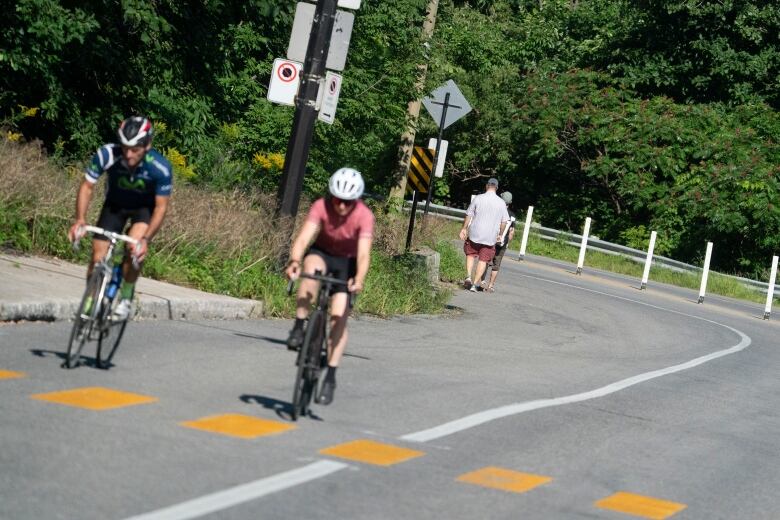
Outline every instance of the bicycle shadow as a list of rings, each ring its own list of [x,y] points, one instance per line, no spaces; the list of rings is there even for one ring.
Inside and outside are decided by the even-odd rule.
[[[240,332],[234,332],[233,335],[246,338],[262,340],[263,341],[279,345],[286,345],[287,344],[286,340],[267,336],[248,333]]]
[[[63,352],[43,349],[30,349],[31,354],[37,357],[43,358],[50,357],[54,357],[62,359],[61,368],[66,368],[65,363],[67,359],[67,355]],[[82,354],[79,360],[79,365],[83,365],[92,368],[104,370],[103,368],[97,364],[96,358],[86,356]]]
[[[268,336],[247,333],[239,332],[234,332],[235,336],[261,340],[270,343],[278,345],[287,345],[287,341],[284,339],[275,338]],[[348,357],[370,361],[372,359],[369,357],[346,352],[342,355],[345,357]]]
[[[292,404],[288,402],[278,400],[274,398],[258,395],[242,394],[239,399],[246,404],[259,404],[265,408],[274,411],[279,418],[292,420]],[[309,418],[318,421],[324,421],[321,417],[313,413],[310,408],[306,416]]]

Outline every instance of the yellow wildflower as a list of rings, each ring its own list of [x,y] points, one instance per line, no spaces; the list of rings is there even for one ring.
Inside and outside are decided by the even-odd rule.
[[[6,139],[9,141],[14,142],[18,142],[22,139],[22,135],[23,134],[14,132],[8,131],[6,135]]]
[[[35,117],[39,111],[39,107],[29,107],[22,105],[18,105],[22,113],[23,118],[24,117]]]
[[[175,177],[186,180],[192,180],[197,176],[193,165],[187,165],[186,156],[181,153],[175,148],[167,148],[164,152],[164,154],[171,163],[173,167]]]
[[[270,172],[281,171],[284,166],[284,155],[277,153],[272,153],[266,154],[258,152],[253,155],[253,161],[263,169]]]

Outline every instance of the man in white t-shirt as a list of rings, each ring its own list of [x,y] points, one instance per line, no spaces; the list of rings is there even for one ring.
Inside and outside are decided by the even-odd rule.
[[[464,251],[466,255],[466,262],[467,276],[464,282],[464,288],[476,292],[477,288],[472,281],[471,275],[476,261],[476,272],[473,280],[481,280],[486,268],[487,263],[491,261],[495,253],[495,244],[500,241],[509,219],[506,203],[496,194],[498,187],[498,181],[494,178],[490,178],[487,183],[485,193],[475,197],[469,206],[466,217],[459,235],[461,240],[464,240]]]

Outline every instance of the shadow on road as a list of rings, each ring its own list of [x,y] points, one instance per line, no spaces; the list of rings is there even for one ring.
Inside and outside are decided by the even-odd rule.
[[[241,401],[247,404],[260,404],[265,408],[274,411],[278,417],[290,420],[292,420],[292,404],[288,402],[279,400],[265,396],[245,394],[239,397]],[[307,415],[310,419],[322,421],[322,418],[313,413],[310,409]]]
[[[31,354],[37,357],[45,358],[46,357],[55,357],[62,360],[61,368],[66,368],[64,364],[67,358],[66,353],[62,352],[43,349],[30,349]],[[79,361],[79,366],[82,365],[98,369],[102,369],[102,367],[98,366],[96,359],[81,355]],[[113,367],[113,364],[109,365]]]
[[[235,336],[243,337],[253,339],[257,339],[280,345],[286,345],[286,341],[282,339],[274,338],[266,336],[247,333],[239,332],[234,332]]]

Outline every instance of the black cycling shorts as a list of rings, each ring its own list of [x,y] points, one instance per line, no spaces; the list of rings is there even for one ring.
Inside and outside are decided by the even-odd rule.
[[[131,225],[140,222],[149,224],[151,220],[152,208],[148,207],[143,207],[131,209],[118,208],[105,204],[102,209],[97,224],[98,227],[117,233],[123,233],[128,220],[130,221]],[[98,240],[109,240],[101,235],[95,235],[94,238]]]
[[[312,246],[305,255],[316,255],[322,258],[326,265],[326,274],[332,277],[345,281],[345,282],[356,275],[357,263],[356,258],[334,256],[314,246]],[[338,285],[331,288],[331,295],[340,292],[348,292],[346,285]]]

